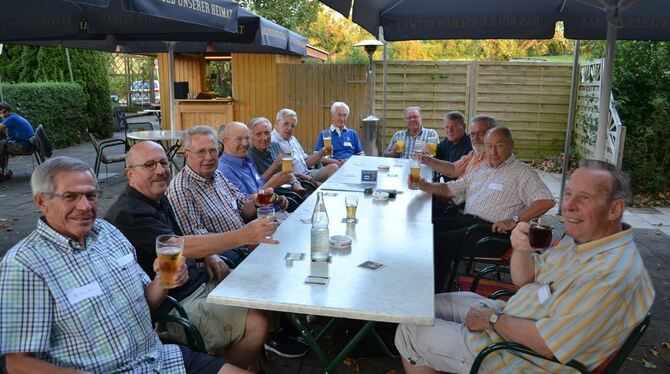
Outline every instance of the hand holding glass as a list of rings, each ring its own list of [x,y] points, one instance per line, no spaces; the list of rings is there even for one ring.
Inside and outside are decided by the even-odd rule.
[[[322,131],[322,136],[324,144],[324,147],[326,151],[326,156],[324,156],[325,158],[332,157],[333,153],[332,138],[331,131],[329,130],[326,130]]]
[[[538,218],[530,220],[528,239],[529,237],[529,243],[533,248],[540,249],[548,248],[550,246],[552,238],[552,228],[549,224],[544,223]]]
[[[166,289],[171,289],[177,287],[176,279],[181,261],[180,261],[183,251],[184,237],[170,234],[171,235],[161,235],[156,238],[156,252],[158,257],[159,271],[159,282],[160,286]]]

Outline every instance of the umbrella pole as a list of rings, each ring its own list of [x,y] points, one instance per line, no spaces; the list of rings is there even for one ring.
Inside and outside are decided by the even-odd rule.
[[[169,57],[168,61],[169,67],[168,71],[169,89],[169,94],[170,102],[169,100],[170,110],[170,130],[175,132],[175,111],[174,88],[174,79],[175,81],[174,73],[175,69],[174,64],[174,51],[176,42],[167,42],[168,46],[168,51]]]
[[[381,150],[381,154],[383,155],[387,145],[385,142],[386,137],[387,103],[387,78],[388,56],[388,43],[385,39],[383,33],[383,29],[380,27],[381,30],[380,35],[381,42],[383,43],[383,75],[382,88],[383,92],[382,103],[382,130],[380,146]]]
[[[605,155],[610,114],[610,102],[611,96],[613,63],[616,50],[616,45],[617,27],[608,16],[607,37],[606,51],[600,78],[601,83],[600,87],[599,118],[596,142],[595,158],[601,160],[605,160]]]
[[[561,185],[559,198],[558,215],[562,215],[562,204],[565,185],[567,178],[569,162],[569,154],[571,146],[576,111],[577,97],[577,93],[580,75],[579,66],[580,44],[580,40],[575,40],[575,47],[573,58],[572,79],[569,106],[569,113],[564,148],[564,157],[562,167]]]

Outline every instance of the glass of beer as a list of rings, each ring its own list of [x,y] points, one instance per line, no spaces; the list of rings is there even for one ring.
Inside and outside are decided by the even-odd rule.
[[[291,154],[282,153],[282,171],[285,171],[292,172],[293,161],[292,156]]]
[[[355,223],[356,221],[356,214],[358,203],[358,197],[354,196],[346,196],[345,198],[346,216],[346,222],[349,223]]]
[[[420,161],[419,161],[415,158],[410,160],[410,175],[409,188],[412,189],[419,189],[420,175],[421,166]]]
[[[271,217],[274,219],[276,219],[274,206],[270,205],[271,206],[261,206],[257,208],[257,217],[258,219],[267,217]],[[271,235],[266,238],[272,239],[272,235]]]
[[[404,149],[405,143],[403,139],[398,139],[395,144],[397,145],[397,149],[399,153],[403,153]]]
[[[274,197],[274,192],[272,188],[260,188],[257,194],[256,201],[257,199],[257,205],[264,206],[272,205],[276,199],[275,195]]]
[[[171,289],[177,287],[176,280],[181,257],[183,252],[184,237],[171,234],[158,236],[156,240],[156,253],[158,258],[159,270],[158,274],[160,286],[166,289]]]
[[[322,132],[323,141],[324,143],[324,147],[326,151],[326,156],[323,157],[332,157],[333,153],[332,138],[331,131],[329,130],[325,130],[323,131]]]
[[[552,238],[552,227],[546,223],[542,222],[540,218],[530,220],[529,235],[528,234],[530,246],[537,249],[542,249],[547,248],[550,246]]]
[[[427,145],[428,151],[431,155],[431,156],[435,157],[436,155],[437,147],[437,143],[435,142],[429,142]]]

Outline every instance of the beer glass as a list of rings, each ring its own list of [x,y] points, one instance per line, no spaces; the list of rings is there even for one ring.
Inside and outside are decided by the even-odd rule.
[[[420,170],[421,166],[420,161],[414,158],[410,160],[410,175],[409,188],[415,190],[419,189],[420,175]]]
[[[332,157],[333,153],[332,139],[332,135],[330,130],[325,130],[321,132],[323,133],[322,134],[324,145],[326,152],[326,156],[323,157]]]
[[[258,219],[267,217],[271,217],[275,220],[275,211],[274,207],[272,205],[268,206],[261,206],[257,208],[257,217]],[[266,238],[271,239],[272,239],[272,235],[271,235]]]
[[[293,161],[292,156],[293,155],[289,154],[283,153],[281,157],[282,157],[282,171],[285,171],[292,172]]]
[[[436,156],[437,147],[437,143],[435,142],[429,142],[427,146],[429,154],[434,157]]]
[[[346,196],[345,198],[346,216],[346,222],[348,223],[352,223],[356,222],[356,214],[358,203],[358,197],[354,196]]]
[[[159,270],[159,282],[160,286],[166,289],[171,289],[177,287],[176,279],[181,257],[183,252],[184,237],[171,234],[158,236],[156,240],[156,253],[158,258]]]
[[[397,145],[397,148],[399,153],[403,153],[404,149],[405,143],[403,139],[398,139],[395,144]]]
[[[529,233],[528,235],[529,239],[529,243],[533,248],[540,249],[548,248],[550,246],[552,238],[552,227],[549,225],[543,222],[539,218],[535,218],[530,220]]]

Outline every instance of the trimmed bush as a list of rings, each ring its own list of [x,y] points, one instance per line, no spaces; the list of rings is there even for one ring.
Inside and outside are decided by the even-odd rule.
[[[86,96],[81,86],[76,83],[52,82],[32,83],[3,84],[3,90],[5,101],[11,105],[15,111],[24,117],[35,127],[42,123],[50,138],[56,148],[61,148],[82,142],[84,130],[89,124],[88,115],[86,109],[87,105]]]

